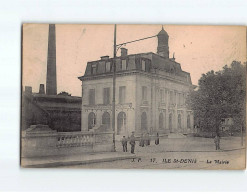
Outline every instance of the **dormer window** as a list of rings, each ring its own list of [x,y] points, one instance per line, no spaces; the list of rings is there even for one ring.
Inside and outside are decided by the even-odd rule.
[[[110,62],[106,62],[106,72],[110,72],[111,67],[111,63]]]
[[[145,60],[142,60],[142,70],[145,71],[146,71],[146,64]]]
[[[92,74],[96,74],[96,64],[93,64],[92,67]]]
[[[122,60],[122,70],[126,70],[127,68],[127,64],[126,60]]]

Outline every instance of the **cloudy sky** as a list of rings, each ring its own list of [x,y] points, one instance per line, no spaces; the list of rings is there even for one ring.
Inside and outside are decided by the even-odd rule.
[[[193,26],[171,25],[163,25],[169,36],[170,58],[174,52],[176,61],[180,63],[184,71],[190,72],[193,84],[197,85],[201,74],[213,70],[217,71],[227,64],[229,65],[233,60],[246,61],[246,28],[238,26]],[[57,68],[57,92],[66,91],[75,96],[81,96],[81,82],[77,77],[83,75],[88,61],[98,60],[102,56],[106,55],[113,56],[113,39],[114,25],[102,25],[56,24]],[[23,86],[32,86],[34,92],[38,92],[39,88],[39,84],[46,84],[46,78],[47,51],[48,43],[48,24],[25,24],[23,27]],[[117,25],[117,44],[124,42],[155,35],[161,30],[161,25]],[[157,47],[157,38],[154,38],[126,45],[129,54],[148,52],[152,52],[156,53]],[[117,55],[121,55],[119,50]]]

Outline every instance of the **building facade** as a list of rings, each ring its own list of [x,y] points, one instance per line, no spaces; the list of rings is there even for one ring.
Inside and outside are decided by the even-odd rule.
[[[186,134],[192,131],[193,125],[193,111],[186,106],[186,98],[189,91],[193,89],[190,74],[182,70],[180,64],[176,62],[174,58],[169,58],[169,49],[168,42],[169,36],[163,28],[158,35],[158,41],[157,54],[153,52],[128,55],[127,49],[121,47],[121,55],[115,59],[116,67],[116,110],[115,127],[117,135],[130,135],[133,130],[135,134],[160,132],[161,134],[165,134],[173,132],[176,133],[180,132]],[[84,76],[78,78],[82,81],[82,105],[81,120],[82,131],[87,131],[96,126],[104,125],[111,130],[112,126],[112,108],[113,86],[113,59],[108,56],[103,56],[100,60],[89,62],[88,61]]]

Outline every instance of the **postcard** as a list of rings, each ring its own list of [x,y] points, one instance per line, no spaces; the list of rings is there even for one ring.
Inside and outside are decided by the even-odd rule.
[[[245,26],[169,25],[154,24],[138,25],[116,24],[30,24],[22,25],[22,65],[21,126],[20,130],[21,148],[21,167],[56,167],[98,169],[184,169],[241,170],[246,168],[246,42],[247,32]]]

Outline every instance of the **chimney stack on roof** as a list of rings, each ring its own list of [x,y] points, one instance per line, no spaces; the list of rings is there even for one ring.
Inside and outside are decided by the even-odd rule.
[[[121,48],[121,57],[124,57],[128,55],[128,50],[125,48]]]
[[[109,56],[103,56],[102,55],[101,60],[108,60],[109,58]]]
[[[45,94],[44,84],[40,84],[39,93],[40,94]]]
[[[32,93],[32,87],[30,86],[25,86],[25,92],[27,95],[31,95]]]

